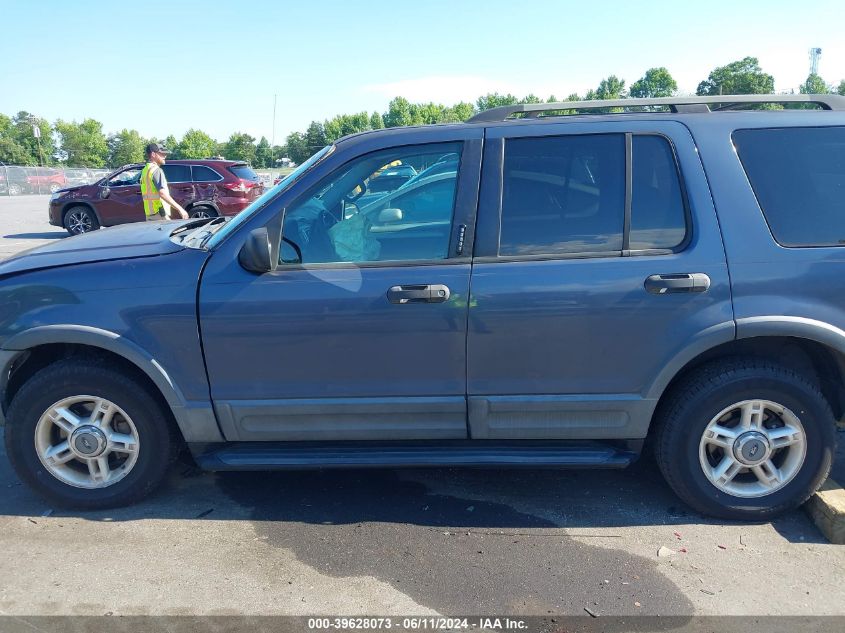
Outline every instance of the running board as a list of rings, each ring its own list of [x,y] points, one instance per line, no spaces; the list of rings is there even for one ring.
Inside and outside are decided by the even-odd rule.
[[[487,466],[496,467],[625,468],[639,457],[637,452],[604,445],[560,445],[548,444],[531,446],[467,444],[451,445],[355,445],[351,446],[310,444],[296,446],[289,443],[234,443],[194,456],[200,468],[213,471],[234,470],[271,470],[327,468],[430,467]]]

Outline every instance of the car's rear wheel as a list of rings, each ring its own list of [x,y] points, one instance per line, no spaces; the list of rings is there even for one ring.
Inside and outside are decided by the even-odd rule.
[[[5,441],[10,460],[18,475],[40,495],[56,506],[92,509],[126,505],[144,497],[161,482],[171,461],[172,444],[169,424],[164,412],[154,397],[115,367],[88,360],[71,358],[51,365],[37,373],[21,387],[9,407]]]
[[[13,183],[8,186],[8,191],[9,195],[14,195],[12,196],[20,195],[23,191],[21,185]]]
[[[802,504],[817,490],[830,471],[835,445],[834,417],[829,404],[813,380],[791,369],[763,360],[726,360],[703,366],[676,385],[658,411],[655,457],[668,483],[685,502],[702,513],[726,519],[767,520]]]
[[[211,218],[219,216],[217,212],[214,208],[204,205],[198,205],[191,208],[190,213],[190,217],[194,219]]]
[[[55,183],[51,183],[50,186],[50,192],[53,193],[57,192],[61,187],[61,185]]]
[[[64,219],[64,226],[71,235],[76,235],[89,232],[98,229],[100,225],[93,211],[88,206],[74,206],[66,211]]]

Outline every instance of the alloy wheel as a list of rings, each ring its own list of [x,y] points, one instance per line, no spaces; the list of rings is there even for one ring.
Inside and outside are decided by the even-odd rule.
[[[93,489],[109,487],[126,477],[137,463],[140,446],[137,428],[130,417],[116,404],[106,399],[88,395],[78,395],[61,400],[53,404],[40,418],[35,429],[35,446],[38,457],[45,469],[53,476],[64,483],[78,488]]]
[[[784,406],[770,400],[745,400],[726,407],[712,418],[703,432],[699,447],[699,459],[702,470],[709,481],[721,491],[735,497],[750,498],[767,496],[785,487],[799,472],[806,458],[807,442],[805,430],[796,414]]]

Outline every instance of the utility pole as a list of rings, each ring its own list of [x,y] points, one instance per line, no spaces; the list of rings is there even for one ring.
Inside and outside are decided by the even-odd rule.
[[[275,141],[275,131],[276,113],[277,95],[278,94],[274,93],[273,120],[272,126],[271,141],[271,150],[270,154],[271,160],[271,169],[275,167],[275,159],[274,155]]]
[[[44,164],[41,142],[41,132],[39,122],[37,118],[32,115],[29,119],[32,126],[33,134],[37,141],[39,158],[39,164],[43,170]],[[38,178],[38,172],[36,167],[36,179],[39,195],[41,192],[41,182]]]
[[[811,48],[809,51],[810,61],[811,59],[810,75],[818,75],[818,67],[819,59],[822,53],[822,48]]]

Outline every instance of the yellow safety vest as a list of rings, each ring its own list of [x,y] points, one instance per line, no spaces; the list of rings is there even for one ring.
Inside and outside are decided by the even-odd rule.
[[[147,163],[142,170],[140,180],[142,198],[146,217],[157,214],[166,207],[161,200],[160,194],[153,181],[153,177],[154,171],[160,167],[153,163]]]

